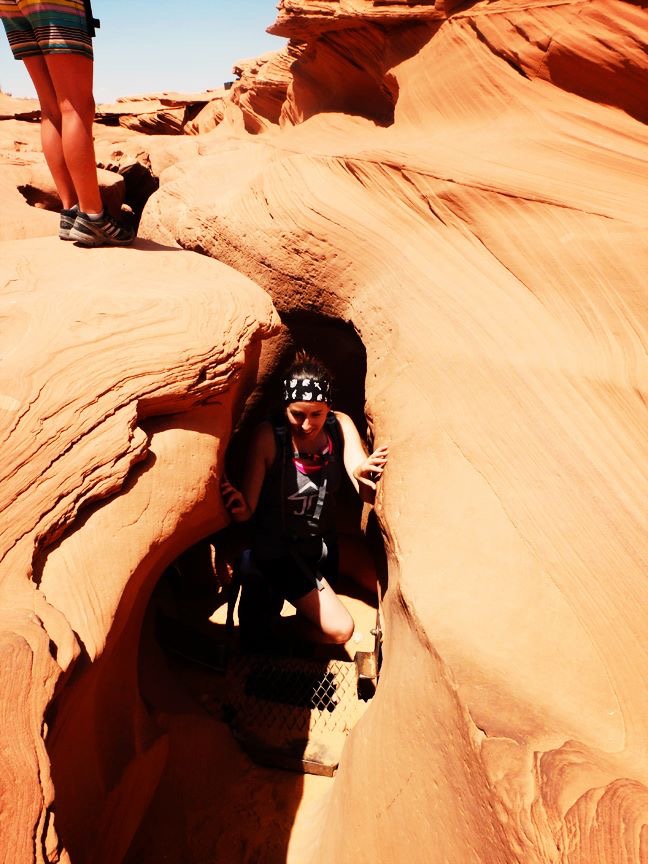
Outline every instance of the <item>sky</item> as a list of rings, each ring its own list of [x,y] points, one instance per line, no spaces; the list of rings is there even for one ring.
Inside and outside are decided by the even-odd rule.
[[[264,30],[275,21],[277,0],[138,0],[92,0],[94,15],[102,21],[94,41],[95,61],[94,73],[96,102],[110,102],[121,96],[132,96],[169,90],[191,92],[214,88],[233,78],[231,70],[236,61],[280,49],[286,40],[268,35]],[[19,97],[36,95],[22,62],[14,60],[3,33],[0,28],[0,89]]]

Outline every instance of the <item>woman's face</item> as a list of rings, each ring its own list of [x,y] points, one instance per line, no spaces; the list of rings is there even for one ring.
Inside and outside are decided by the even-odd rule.
[[[331,408],[325,402],[310,402],[300,401],[290,403],[286,408],[286,413],[293,437],[302,440],[315,440],[321,431]]]

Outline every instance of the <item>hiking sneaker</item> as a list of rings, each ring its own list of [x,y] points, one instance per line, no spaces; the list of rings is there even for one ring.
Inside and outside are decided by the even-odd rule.
[[[60,212],[59,239],[63,240],[70,240],[70,233],[79,212],[78,205],[75,204],[72,208],[68,209],[63,208]]]
[[[86,247],[94,247],[106,245],[122,246],[131,244],[136,236],[134,230],[119,223],[104,211],[99,219],[92,219],[85,213],[79,211],[68,238]]]

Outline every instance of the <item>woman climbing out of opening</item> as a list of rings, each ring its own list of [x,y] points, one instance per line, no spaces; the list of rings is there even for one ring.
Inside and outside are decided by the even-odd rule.
[[[267,645],[272,619],[278,617],[285,598],[295,606],[305,635],[313,641],[342,644],[352,637],[354,620],[333,589],[338,571],[338,554],[335,524],[335,497],[345,469],[357,491],[369,490],[373,493],[387,463],[388,447],[381,446],[368,456],[355,425],[348,415],[331,409],[331,375],[323,365],[301,351],[286,374],[283,390],[284,412],[275,419],[261,423],[253,435],[240,492],[225,478],[222,484],[223,500],[234,522],[252,521],[251,548],[242,555],[242,593],[239,608],[239,620],[242,643],[247,648],[262,649]]]

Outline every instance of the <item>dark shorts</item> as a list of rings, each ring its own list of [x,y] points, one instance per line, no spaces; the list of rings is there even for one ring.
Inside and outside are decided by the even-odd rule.
[[[287,555],[279,558],[263,559],[254,558],[254,565],[273,589],[285,599],[293,604],[311,591],[317,588],[315,577],[316,572],[325,578],[331,585],[335,584],[338,575],[339,559],[337,543],[334,539],[326,539],[326,557],[322,560],[320,550],[298,549],[297,556]]]
[[[47,3],[36,0],[0,0],[0,13],[14,57],[20,60],[35,56],[59,54],[77,54],[93,59],[92,41],[83,0],[51,0]]]
[[[308,544],[315,552],[301,550],[301,557],[310,567],[302,568],[292,555],[286,555],[273,558],[254,556],[249,549],[244,553],[240,567],[242,589],[238,609],[241,644],[247,650],[264,651],[272,640],[272,622],[279,618],[285,599],[295,605],[302,598],[316,589],[315,570],[331,584],[335,583],[338,573],[338,552],[337,543],[334,537],[327,540],[327,555],[325,560],[320,560],[321,544]]]

